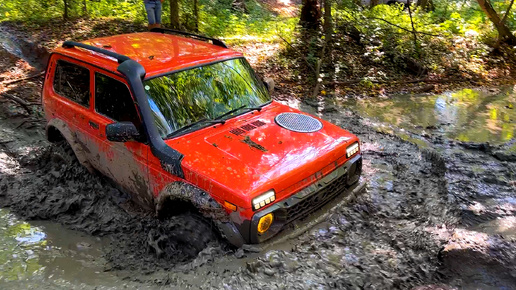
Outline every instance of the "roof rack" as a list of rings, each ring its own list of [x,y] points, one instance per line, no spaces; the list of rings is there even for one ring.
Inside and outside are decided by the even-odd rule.
[[[172,29],[160,28],[153,28],[149,31],[154,32],[169,33],[181,35],[188,36],[201,39],[202,40],[208,40],[212,42],[213,44],[224,48],[228,48],[226,44],[222,41],[218,39],[196,34],[191,33]]]
[[[66,48],[79,47],[88,50],[103,54],[116,59],[118,62],[120,64],[127,60],[130,60],[130,58],[124,55],[119,54],[108,50],[93,46],[82,43],[71,41],[65,41],[62,46],[62,47]]]

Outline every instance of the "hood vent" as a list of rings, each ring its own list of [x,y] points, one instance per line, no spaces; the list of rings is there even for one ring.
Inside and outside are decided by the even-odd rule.
[[[245,131],[250,131],[258,127],[260,127],[266,124],[265,122],[258,120],[244,125],[238,128],[234,128],[229,131],[231,133],[238,136],[243,134],[247,132]]]
[[[247,131],[250,131],[256,128],[256,127],[250,124],[246,124],[242,126],[241,127],[241,128]]]
[[[245,133],[245,131],[239,128],[234,128],[229,131],[229,132],[233,134],[238,136],[244,133]]]
[[[323,126],[320,121],[308,115],[301,114],[297,113],[281,113],[275,117],[276,123],[280,126],[291,131],[304,133],[308,133],[315,132],[321,130]]]
[[[256,127],[259,127],[265,125],[266,123],[259,120],[255,121],[250,123]]]

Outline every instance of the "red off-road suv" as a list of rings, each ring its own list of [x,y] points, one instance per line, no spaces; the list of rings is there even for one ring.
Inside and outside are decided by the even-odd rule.
[[[292,221],[301,219],[340,195],[350,191],[359,181],[362,164],[358,138],[349,132],[323,120],[271,100],[266,84],[259,80],[241,53],[229,49],[219,40],[172,30],[156,29],[150,32],[121,35],[94,39],[80,43],[67,41],[52,53],[47,68],[42,96],[47,123],[46,130],[50,142],[67,141],[81,164],[91,170],[100,171],[132,196],[135,202],[163,217],[184,214],[185,210],[194,211],[211,221],[223,237],[236,246],[246,243],[260,243],[274,236]]]

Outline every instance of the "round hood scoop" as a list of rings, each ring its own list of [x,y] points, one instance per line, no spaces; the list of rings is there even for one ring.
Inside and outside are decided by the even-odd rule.
[[[284,128],[295,132],[308,133],[319,131],[323,127],[322,123],[318,120],[310,116],[297,113],[281,113],[275,117],[275,120],[278,125]]]

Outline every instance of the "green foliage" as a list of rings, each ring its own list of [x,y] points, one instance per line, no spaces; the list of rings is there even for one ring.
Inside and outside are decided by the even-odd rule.
[[[198,8],[199,18],[199,31],[210,36],[224,37],[232,43],[250,40],[261,41],[272,41],[277,39],[277,34],[283,35],[283,37],[290,38],[298,21],[297,17],[282,17],[274,14],[261,3],[255,0],[245,0],[245,11],[235,10],[232,6],[233,0],[200,0]],[[73,18],[82,17],[97,18],[106,17],[130,20],[143,24],[146,20],[146,14],[142,0],[69,0],[69,17]],[[64,0],[2,0],[0,4],[0,21],[13,20],[31,22],[43,22],[63,17],[64,7]],[[193,1],[185,0],[180,0],[180,18],[184,29],[194,30],[195,24]],[[170,9],[168,0],[163,3],[163,23],[170,23]],[[84,11],[84,3],[86,3],[86,15]]]
[[[84,3],[86,3],[87,16],[92,17],[111,17],[129,19],[145,18],[145,13],[142,0],[99,0],[95,1],[69,0],[69,15],[71,18],[84,16]],[[3,0],[0,4],[0,21],[7,20],[46,21],[49,19],[63,17],[64,8],[64,4],[63,0]]]
[[[214,36],[223,37],[233,43],[250,40],[261,41],[268,41],[275,40],[278,34],[286,35],[290,38],[299,20],[295,17],[288,18],[275,15],[262,4],[255,0],[251,0],[245,1],[246,12],[238,11],[233,10],[231,4],[234,1],[228,0],[221,0],[217,2],[209,0],[200,1],[201,6],[199,30],[209,35]]]
[[[476,1],[454,1],[434,0],[435,10],[426,12],[412,4],[412,23],[408,9],[400,5],[378,5],[370,9],[358,8],[353,0],[344,0],[337,5],[337,9],[334,14],[338,27],[353,26],[361,32],[361,39],[366,49],[365,55],[374,63],[390,64],[402,71],[410,71],[414,73],[426,69],[440,74],[445,70],[466,70],[481,74],[483,69],[482,58],[489,51],[484,42],[496,35],[491,24],[483,12],[479,7]],[[492,1],[499,11],[505,11],[509,1]],[[516,23],[512,11],[506,21]],[[415,36],[412,29],[416,30]],[[336,31],[343,33],[347,31]]]

